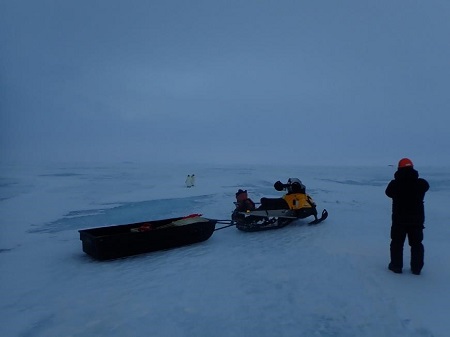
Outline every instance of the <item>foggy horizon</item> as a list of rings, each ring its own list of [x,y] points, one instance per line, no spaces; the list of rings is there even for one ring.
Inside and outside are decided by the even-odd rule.
[[[62,2],[7,1],[0,3],[1,77],[0,126],[1,162],[76,161],[203,163],[225,163],[316,165],[395,165],[401,157],[410,157],[418,167],[430,165],[450,165],[449,147],[450,101],[448,93],[450,74],[448,35],[450,31],[450,3],[436,0],[409,3],[382,1],[375,2],[349,0],[340,2],[238,1],[149,2],[95,1]]]

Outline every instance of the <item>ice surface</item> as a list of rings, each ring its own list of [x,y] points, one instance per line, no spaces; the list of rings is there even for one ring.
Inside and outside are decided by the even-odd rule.
[[[389,256],[390,200],[384,194],[384,189],[394,172],[393,167],[296,167],[172,166],[124,163],[112,165],[66,165],[39,167],[3,166],[0,181],[0,305],[2,316],[0,336],[60,337],[65,336],[151,336],[155,337],[232,336],[323,336],[350,337],[448,336],[450,305],[448,287],[450,276],[449,226],[450,170],[443,168],[419,168],[420,174],[430,182],[431,188],[426,197],[425,266],[421,276],[411,275],[407,267],[402,275],[392,274],[386,269]],[[195,245],[106,262],[97,262],[82,252],[78,229],[203,213],[208,218],[229,219],[233,208],[234,194],[238,188],[246,188],[254,201],[263,196],[275,197],[281,195],[273,187],[274,181],[298,176],[317,203],[319,212],[325,207],[331,215],[319,226],[306,226],[307,220],[300,220],[289,226],[275,231],[244,233],[232,227],[215,232],[209,240]],[[188,174],[196,174],[196,187],[187,189],[183,182]],[[405,245],[405,266],[408,266],[409,250]]]

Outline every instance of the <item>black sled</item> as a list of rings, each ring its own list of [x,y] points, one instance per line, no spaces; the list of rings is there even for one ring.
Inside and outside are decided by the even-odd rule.
[[[212,235],[215,229],[216,220],[204,218],[197,214],[193,214],[186,217],[181,217],[128,224],[79,230],[82,249],[85,253],[98,260],[107,260],[120,258],[128,256],[169,249],[201,242],[209,239]]]

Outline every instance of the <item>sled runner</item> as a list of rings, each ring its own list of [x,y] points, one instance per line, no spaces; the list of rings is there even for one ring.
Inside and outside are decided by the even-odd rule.
[[[296,220],[314,216],[314,220],[308,223],[311,225],[317,224],[325,220],[328,216],[327,210],[323,209],[320,219],[317,215],[316,205],[312,198],[306,192],[306,188],[298,178],[289,178],[288,183],[284,184],[278,181],[273,185],[277,191],[287,190],[288,193],[281,198],[262,198],[258,208],[256,208],[256,204],[247,196],[247,191],[239,189],[236,195],[235,209],[232,214],[232,223],[236,225],[237,229],[244,231],[257,231],[282,228]]]
[[[202,217],[198,214],[193,214],[189,216],[128,224],[79,230],[83,251],[92,257],[99,260],[106,260],[161,250],[173,248],[205,241],[211,237],[215,229],[216,220],[208,219]]]

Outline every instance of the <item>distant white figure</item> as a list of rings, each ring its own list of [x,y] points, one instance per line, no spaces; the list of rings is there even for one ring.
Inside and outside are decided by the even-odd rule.
[[[192,179],[191,175],[188,175],[185,181],[186,187],[189,188],[193,186],[192,183]]]
[[[195,186],[195,176],[193,173],[191,176],[191,185],[192,187]]]

